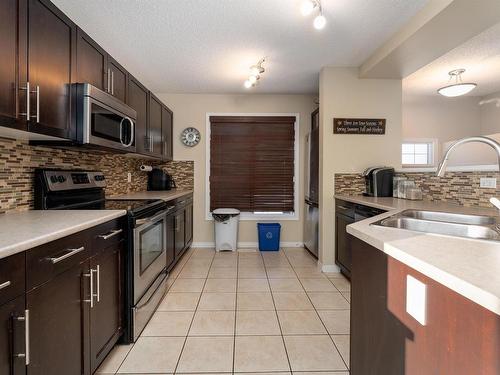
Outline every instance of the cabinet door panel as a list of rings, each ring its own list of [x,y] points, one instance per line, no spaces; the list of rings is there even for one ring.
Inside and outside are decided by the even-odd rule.
[[[172,265],[175,259],[175,224],[176,222],[175,215],[169,215],[167,218],[167,270]]]
[[[0,3],[0,34],[0,49],[2,52],[2,59],[0,73],[0,125],[11,125],[17,117],[17,84],[18,80],[17,71],[18,60],[17,56],[18,36],[18,24],[19,20],[17,11],[18,7],[18,0],[2,0]]]
[[[129,78],[128,85],[128,93],[127,104],[137,111],[137,119],[135,132],[136,140],[136,152],[139,153],[146,154],[150,152],[151,147],[151,143],[148,137],[147,125],[148,123],[148,90],[133,78]]]
[[[31,117],[30,130],[60,137],[68,137],[71,123],[71,85],[74,75],[74,65],[76,34],[76,26],[47,0],[29,0],[28,25],[29,51],[28,56],[28,78],[32,91],[39,85],[40,115],[40,121],[36,122],[36,94],[32,94]]]
[[[24,308],[25,298],[24,295],[0,306],[0,374],[8,374],[21,375],[26,373],[25,358],[17,357],[16,354],[25,354],[25,342],[24,338],[25,328],[25,323],[15,318],[24,316]]]
[[[319,199],[319,110],[317,110],[312,113],[311,118],[310,149],[311,148],[309,172],[310,172],[309,185],[309,199],[317,202]]]
[[[184,249],[185,245],[185,214],[184,210],[180,210],[182,211],[177,212],[175,216],[175,256],[177,257],[181,255]]]
[[[124,68],[119,65],[115,60],[108,56],[108,66],[110,77],[110,85],[109,92],[114,96],[124,102],[126,101],[127,76],[127,73]]]
[[[91,364],[91,372],[95,371],[112,348],[121,333],[122,296],[121,277],[121,250],[122,242],[117,245],[106,249],[91,259],[91,269],[100,271],[92,273],[95,280],[96,289],[98,286],[99,300],[94,297],[94,307],[90,309],[90,328]]]
[[[336,259],[338,263],[346,269],[342,270],[350,273],[351,268],[352,256],[352,241],[353,237],[346,231],[346,226],[354,222],[354,219],[348,217],[343,215],[336,215],[336,255]]]
[[[173,113],[166,107],[162,105],[162,128],[163,150],[163,160],[173,160]]]
[[[84,291],[84,282],[88,282],[88,278],[82,275],[88,271],[88,262],[74,267],[28,293],[26,297],[27,308],[30,312],[30,362],[28,369],[28,375],[65,374],[86,374],[89,370],[84,368],[84,344],[85,336],[82,323],[86,319],[83,315],[88,314],[88,304],[82,301],[88,297]]]
[[[78,29],[77,34],[77,81],[80,83],[89,83],[102,90],[106,90],[105,79],[106,56],[107,56],[106,52],[89,37],[82,30]]]
[[[186,207],[185,212],[185,246],[189,245],[193,238],[193,207],[194,206],[190,205]]]
[[[162,133],[162,104],[157,98],[150,94],[149,111],[149,123],[148,130],[149,136],[152,140],[152,146],[151,153],[152,155],[161,157],[163,152]]]

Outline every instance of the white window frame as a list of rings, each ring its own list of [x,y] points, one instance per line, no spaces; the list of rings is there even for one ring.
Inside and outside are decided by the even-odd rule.
[[[401,143],[400,154],[401,160],[401,164],[403,169],[429,168],[432,168],[436,166],[436,158],[439,154],[438,145],[438,140],[431,138],[414,138],[412,139],[404,139]],[[428,164],[403,164],[402,157],[403,153],[402,152],[402,144],[427,144],[431,146],[431,147],[428,153]]]
[[[206,114],[206,155],[205,202],[205,220],[214,220],[210,211],[210,155],[211,137],[210,116],[249,116],[253,117],[270,116],[291,116],[295,117],[295,121],[294,130],[295,134],[294,149],[294,213],[271,213],[265,214],[263,213],[241,212],[239,220],[248,221],[272,220],[279,221],[299,221],[299,187],[300,165],[300,154],[299,150],[300,142],[300,113],[215,113],[211,112]]]

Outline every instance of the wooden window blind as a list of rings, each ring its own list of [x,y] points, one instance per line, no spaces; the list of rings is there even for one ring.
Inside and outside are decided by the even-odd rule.
[[[210,211],[219,208],[236,208],[244,212],[294,212],[294,171],[295,117],[287,116],[210,116],[211,131],[210,150]]]

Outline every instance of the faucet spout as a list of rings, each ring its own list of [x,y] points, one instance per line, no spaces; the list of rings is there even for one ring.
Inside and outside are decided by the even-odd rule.
[[[472,136],[474,137],[469,137],[461,139],[456,142],[450,146],[447,150],[438,166],[437,170],[436,175],[440,177],[444,176],[446,168],[447,163],[450,155],[457,147],[463,144],[474,142],[483,143],[488,145],[492,147],[496,151],[498,159],[498,164],[500,169],[500,143],[493,139],[488,137],[480,136]]]

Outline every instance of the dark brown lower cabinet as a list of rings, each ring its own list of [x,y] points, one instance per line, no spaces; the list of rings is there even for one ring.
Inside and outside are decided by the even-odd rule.
[[[352,236],[347,232],[346,227],[351,224],[355,222],[354,218],[341,214],[336,214],[335,230],[336,236],[336,263],[341,269],[342,273],[349,277],[350,277],[351,264],[352,252],[351,248],[352,246]]]
[[[101,251],[90,260],[90,268],[95,277],[96,285],[96,295],[93,306],[90,310],[90,338],[91,370],[92,374],[97,369],[116,342],[122,332],[122,311],[121,307],[122,301],[122,288],[121,271],[122,265],[121,250],[122,242]]]
[[[84,300],[88,298],[83,275],[87,273],[89,268],[88,261],[76,265],[27,293],[26,298],[26,305],[29,312],[29,334],[30,362],[27,368],[28,375],[67,374],[88,374],[88,368],[85,364],[84,352],[85,334],[83,327],[84,316],[88,311],[88,306]]]
[[[175,256],[175,226],[176,218],[175,214],[170,214],[167,218],[167,270],[170,270],[174,264]]]
[[[175,213],[175,236],[174,234],[175,242],[175,256],[177,257],[181,255],[185,249],[185,211],[186,210],[182,209]]]
[[[439,283],[427,277],[353,236],[352,248],[353,252],[351,276],[351,330],[350,371],[351,375],[468,375],[472,374],[491,375],[500,375],[500,317]],[[426,285],[427,291],[426,311],[427,317],[426,326],[422,325],[406,312],[406,282],[408,274]]]
[[[191,204],[185,207],[185,246],[189,246],[192,242],[193,236],[193,205]]]
[[[11,375],[19,375],[26,374],[25,358],[18,355],[25,355],[25,323],[23,320],[25,313],[25,296],[23,295],[0,306],[0,374]]]

